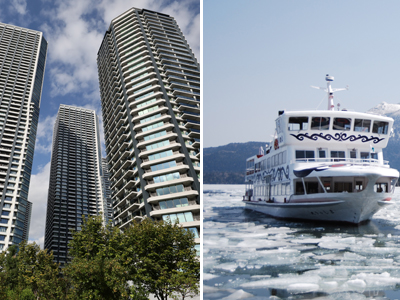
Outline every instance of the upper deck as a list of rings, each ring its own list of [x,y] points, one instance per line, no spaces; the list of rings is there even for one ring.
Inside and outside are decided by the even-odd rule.
[[[306,146],[318,145],[318,147],[331,147],[336,145],[342,147],[363,147],[386,148],[393,125],[393,119],[388,117],[364,113],[345,111],[317,110],[315,111],[306,111],[280,112],[280,116],[276,120],[276,130],[278,143],[275,140],[275,146],[279,147],[292,145],[295,146],[301,145]]]

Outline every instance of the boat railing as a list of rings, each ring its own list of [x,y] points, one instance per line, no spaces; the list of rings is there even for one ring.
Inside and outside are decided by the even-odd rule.
[[[367,158],[360,159],[344,158],[305,158],[303,159],[296,159],[296,162],[307,163],[321,163],[319,162],[328,163],[333,163],[331,162],[342,164],[360,165],[364,166],[369,165],[380,166],[389,167],[389,161],[384,160],[382,164],[379,160],[375,159]]]

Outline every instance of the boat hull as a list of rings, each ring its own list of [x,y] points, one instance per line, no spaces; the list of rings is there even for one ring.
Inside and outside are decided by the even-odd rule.
[[[346,193],[334,195],[322,195],[319,201],[302,202],[298,203],[272,203],[264,201],[243,201],[248,209],[269,215],[276,218],[293,219],[321,221],[336,222],[344,222],[357,224],[371,219],[374,214],[381,209],[391,204],[391,193],[372,194],[361,192],[363,193],[351,194]]]

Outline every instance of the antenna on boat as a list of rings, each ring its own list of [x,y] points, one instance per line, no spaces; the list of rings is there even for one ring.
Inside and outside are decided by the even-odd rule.
[[[333,100],[334,96],[333,95],[334,92],[345,90],[348,90],[348,86],[345,87],[347,88],[332,88],[331,86],[331,82],[334,81],[334,77],[327,74],[325,78],[325,79],[327,82],[327,88],[322,87],[310,86],[313,88],[320,89],[326,91],[328,94],[328,110],[334,111],[335,108]]]

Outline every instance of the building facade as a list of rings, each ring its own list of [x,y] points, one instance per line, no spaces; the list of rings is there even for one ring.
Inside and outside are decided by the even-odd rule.
[[[70,229],[80,231],[83,217],[93,215],[101,215],[105,220],[106,204],[103,194],[102,181],[101,155],[98,120],[94,110],[64,105],[60,105],[59,110],[54,128],[51,161],[50,178],[48,196],[45,235],[45,248],[53,252],[55,261],[63,265],[67,262],[68,250],[68,242],[72,237]]]
[[[190,229],[198,239],[200,227],[200,200],[199,196],[200,160],[200,66],[174,18],[168,15],[143,9],[132,8],[112,21],[99,50],[97,59],[106,149],[109,167],[115,225],[124,230],[133,220],[140,220],[145,217],[157,220],[179,220],[181,225]]]
[[[5,251],[11,244],[18,244],[23,240],[28,240],[31,212],[31,205],[28,201],[29,185],[36,138],[46,57],[47,53],[47,43],[41,32],[6,24],[0,23],[0,188],[0,251]]]
[[[102,167],[102,182],[103,192],[106,203],[107,211],[104,215],[105,215],[105,221],[107,225],[109,222],[113,223],[113,215],[112,202],[110,186],[109,180],[109,176],[107,158],[102,157],[101,161]]]

